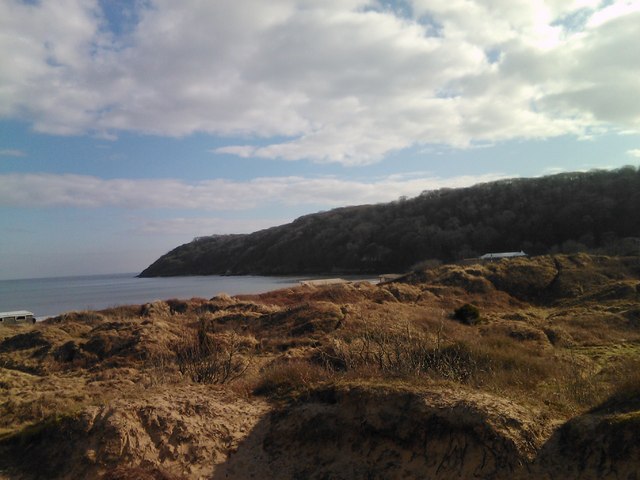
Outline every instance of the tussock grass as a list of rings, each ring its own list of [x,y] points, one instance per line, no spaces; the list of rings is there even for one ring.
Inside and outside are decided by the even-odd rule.
[[[402,376],[425,376],[495,389],[508,388],[530,388],[549,375],[555,367],[552,362],[515,339],[503,336],[481,338],[465,335],[467,332],[451,337],[445,334],[444,322],[435,332],[409,324],[394,328],[369,325],[365,323],[362,329],[332,338],[319,351],[317,359],[329,369],[336,371],[377,370],[379,375]]]
[[[552,381],[558,374],[558,364],[554,358],[537,350],[537,344],[531,345],[525,341],[486,329],[481,335],[479,330],[458,323],[452,320],[391,322],[381,311],[366,320],[346,321],[346,326],[324,337],[318,345],[307,349],[307,353],[294,361],[289,360],[275,361],[261,372],[254,393],[270,396],[298,395],[318,384],[346,379],[353,381],[360,379],[385,383],[401,381],[416,385],[434,382],[449,382],[481,389],[516,399],[535,391],[542,383]]]
[[[332,378],[332,373],[320,366],[299,358],[291,361],[276,361],[264,368],[253,390],[253,394],[278,398],[299,396],[309,392],[319,384]]]
[[[162,353],[147,357],[144,365],[145,381],[145,386],[149,388],[178,383],[181,381],[182,377],[176,364],[175,357],[167,353]]]
[[[640,357],[626,358],[613,368],[613,372],[608,372],[612,379],[607,398],[599,405],[592,410],[598,412],[627,413],[636,412],[640,415]]]
[[[5,440],[13,442],[17,441],[22,444],[46,428],[55,427],[63,419],[74,414],[83,406],[87,404],[87,398],[80,394],[75,400],[66,395],[62,397],[51,393],[47,393],[33,397],[29,397],[23,400],[10,398],[0,404],[0,440]]]
[[[107,471],[101,478],[101,480],[182,480],[186,477],[175,475],[158,468],[128,467],[121,466]]]
[[[0,368],[11,372],[11,379],[0,378],[0,429],[10,430],[63,410],[52,397],[50,408],[36,400],[37,382],[74,377],[87,379],[91,386],[79,387],[78,398],[92,396],[80,389],[134,383],[126,391],[193,383],[213,384],[272,397],[294,396],[323,384],[361,380],[378,384],[431,385],[457,385],[501,395],[529,405],[551,408],[561,416],[585,411],[602,404],[617,392],[634,391],[620,379],[631,378],[640,368],[629,359],[640,358],[637,301],[628,298],[633,289],[606,289],[607,274],[592,280],[589,270],[574,275],[571,261],[560,259],[564,284],[552,283],[559,270],[553,259],[544,257],[536,267],[527,260],[469,266],[450,265],[417,272],[402,282],[380,286],[365,284],[291,288],[260,295],[186,300],[174,299],[138,307],[116,307],[98,312],[72,312],[28,328],[0,331]],[[479,307],[482,319],[478,324],[467,325],[453,319],[453,311],[468,303]],[[570,286],[574,280],[585,290],[583,304]],[[60,388],[72,390],[72,382],[59,381]],[[607,294],[604,302],[589,300],[601,298],[599,288]],[[65,403],[73,394],[60,396]]]
[[[55,430],[59,425],[67,419],[73,416],[71,413],[61,413],[57,412],[48,415],[36,422],[31,423],[19,430],[0,438],[0,440],[4,443],[16,445],[20,447],[24,447],[36,438],[40,437],[48,432]]]
[[[221,384],[228,383],[243,376],[251,364],[251,358],[243,354],[249,342],[231,330],[229,334],[211,334],[207,332],[206,323],[202,320],[195,332],[185,333],[184,338],[174,347],[175,361],[180,373],[197,383],[206,383]]]

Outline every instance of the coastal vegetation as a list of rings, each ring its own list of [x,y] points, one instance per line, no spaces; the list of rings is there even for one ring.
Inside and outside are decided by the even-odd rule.
[[[291,223],[244,235],[216,235],[198,238],[167,253],[142,272],[141,276],[203,275],[212,274],[304,274],[401,272],[428,261],[452,261],[479,256],[488,252],[523,251],[532,255],[586,251],[619,255],[637,254],[640,250],[640,170],[630,166],[612,171],[593,171],[582,173],[566,173],[538,178],[519,178],[481,184],[468,188],[427,191],[414,198],[383,204],[349,207],[303,216]]]
[[[142,478],[171,480],[192,478],[452,478],[534,479],[541,478],[627,478],[638,470],[640,402],[640,257],[580,253],[426,266],[391,282],[376,285],[366,282],[326,285],[303,285],[262,294],[169,300],[91,312],[71,312],[31,326],[5,326],[0,329],[0,478]]]

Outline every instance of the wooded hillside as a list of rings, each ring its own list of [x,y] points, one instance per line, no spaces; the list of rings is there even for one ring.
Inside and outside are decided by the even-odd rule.
[[[160,276],[218,274],[282,274],[367,273],[403,271],[424,260],[433,259],[448,261],[477,256],[487,252],[523,250],[527,253],[569,252],[606,247],[610,253],[633,254],[638,252],[638,243],[632,237],[640,237],[640,169],[633,167],[626,167],[613,171],[594,171],[583,173],[567,173],[539,178],[503,180],[460,189],[443,189],[424,192],[417,197],[384,204],[347,207],[301,217],[289,224],[242,235],[217,235],[196,239],[167,253],[142,272],[140,276]]]

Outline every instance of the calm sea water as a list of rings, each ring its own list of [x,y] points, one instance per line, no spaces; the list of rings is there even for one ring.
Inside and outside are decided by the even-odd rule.
[[[29,310],[39,318],[47,317],[74,310],[97,310],[119,305],[138,304],[172,298],[210,297],[223,292],[231,295],[247,293],[261,293],[298,284],[303,277],[220,276],[207,276],[152,278],[137,278],[132,274],[123,274],[11,280],[0,281],[0,311]]]

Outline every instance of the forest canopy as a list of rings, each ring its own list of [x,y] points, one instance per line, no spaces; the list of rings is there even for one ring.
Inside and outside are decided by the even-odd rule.
[[[478,256],[488,252],[521,251],[534,255],[543,253],[605,250],[609,253],[638,254],[640,231],[640,169],[628,166],[612,171],[597,170],[581,173],[565,173],[537,178],[518,178],[480,184],[467,188],[426,191],[414,198],[403,198],[391,203],[346,207],[300,217],[291,223],[248,234],[200,237],[167,253],[142,272],[141,276],[206,275],[211,274],[284,274],[375,273],[407,270],[417,263],[428,260],[451,261]]]

